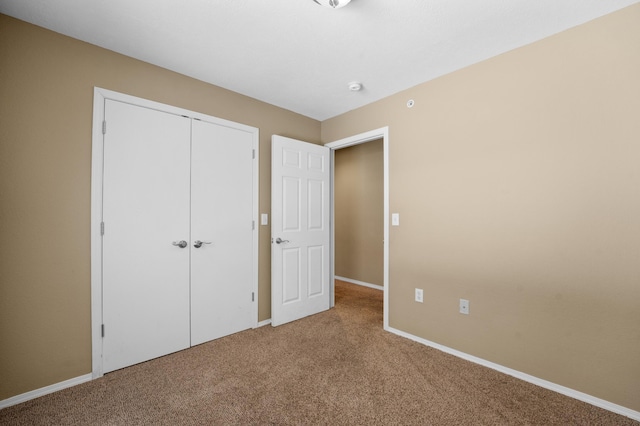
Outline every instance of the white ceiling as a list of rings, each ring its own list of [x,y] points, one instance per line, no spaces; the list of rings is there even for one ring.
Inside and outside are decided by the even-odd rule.
[[[0,0],[0,12],[84,41],[139,59],[319,120],[330,118],[445,74],[556,33],[635,3],[640,0],[354,0],[344,8],[334,10],[324,8],[310,0]],[[364,87],[361,92],[350,92],[347,84],[352,81],[361,81]]]

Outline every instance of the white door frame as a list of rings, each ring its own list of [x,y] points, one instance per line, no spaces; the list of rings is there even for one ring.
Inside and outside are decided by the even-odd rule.
[[[92,379],[103,376],[102,355],[103,351],[102,344],[102,239],[101,230],[103,199],[102,200],[103,182],[104,150],[103,121],[106,100],[108,99],[179,115],[248,132],[252,134],[255,153],[253,164],[253,219],[254,223],[253,244],[252,280],[255,297],[253,310],[254,322],[253,328],[258,327],[258,226],[259,160],[259,129],[257,128],[168,105],[100,88],[94,86],[92,142],[91,199],[91,325],[92,347]]]
[[[383,210],[384,224],[383,239],[383,286],[384,290],[383,301],[383,329],[389,331],[389,216],[389,131],[388,126],[377,129],[325,144],[325,146],[331,148],[331,185],[332,189],[331,196],[331,293],[331,306],[335,306],[335,209],[334,196],[335,150],[376,140],[383,139]]]

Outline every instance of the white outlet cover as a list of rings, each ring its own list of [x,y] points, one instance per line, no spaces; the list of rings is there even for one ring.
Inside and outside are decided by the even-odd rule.
[[[423,289],[420,289],[416,288],[415,291],[415,301],[421,303],[423,303]]]
[[[469,313],[469,301],[465,299],[460,299],[459,304],[459,311],[460,313],[468,315]]]
[[[268,225],[268,214],[264,213],[262,214],[261,215],[261,225]]]
[[[400,219],[399,218],[399,213],[392,213],[391,218],[392,226],[399,226]]]

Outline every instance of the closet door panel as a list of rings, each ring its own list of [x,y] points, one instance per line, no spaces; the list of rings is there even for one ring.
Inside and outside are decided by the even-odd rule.
[[[252,135],[244,131],[194,120],[192,124],[192,175],[191,199],[192,203],[191,226],[191,344],[195,345],[250,328],[254,325],[252,295],[253,245],[253,182]],[[204,242],[200,247],[193,246],[197,240]]]
[[[103,214],[105,229],[103,240],[103,365],[105,373],[189,347],[189,246],[182,248],[171,243],[185,240],[189,244],[190,186],[190,120],[180,116],[114,101],[107,100],[105,105],[106,131],[104,147]]]

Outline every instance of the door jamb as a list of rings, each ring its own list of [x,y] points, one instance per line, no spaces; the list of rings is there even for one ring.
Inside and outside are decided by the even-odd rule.
[[[253,310],[254,323],[253,328],[258,327],[258,279],[259,215],[258,211],[259,179],[259,129],[254,127],[173,106],[104,89],[94,86],[93,109],[92,141],[91,196],[91,228],[90,232],[91,240],[91,306],[92,380],[103,376],[102,353],[103,355],[102,336],[102,238],[101,230],[103,199],[104,142],[103,123],[106,99],[112,100],[200,120],[211,123],[245,131],[252,134],[252,139],[254,152],[253,174],[253,202],[252,215],[254,225],[252,259],[253,259],[252,290],[255,296]]]
[[[325,146],[331,149],[331,306],[335,306],[335,229],[334,174],[335,150],[376,140],[383,139],[383,210],[384,224],[383,239],[383,286],[384,290],[383,315],[383,326],[384,330],[389,330],[389,128],[386,126],[381,128],[366,132],[325,144]]]

